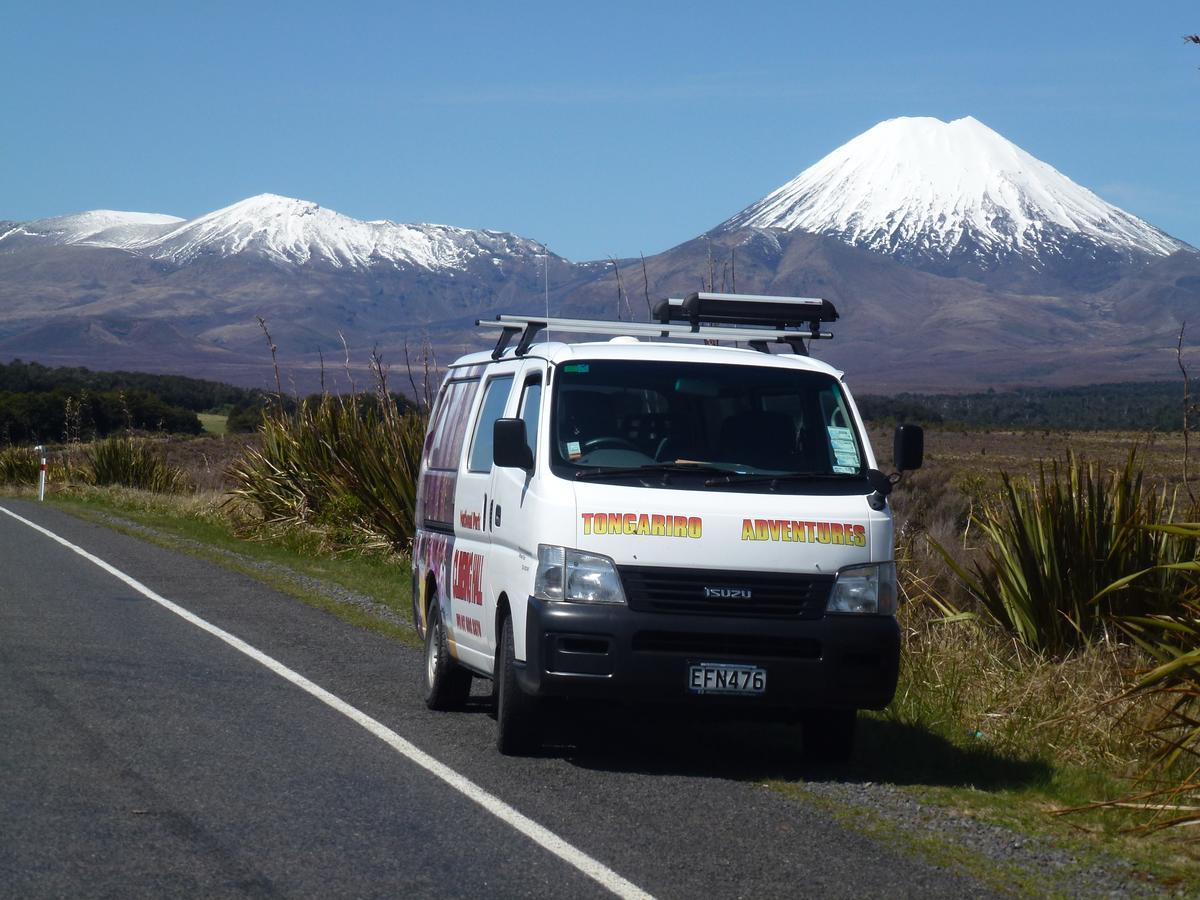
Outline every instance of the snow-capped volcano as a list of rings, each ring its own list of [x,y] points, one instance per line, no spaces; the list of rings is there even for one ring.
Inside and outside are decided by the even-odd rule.
[[[473,259],[483,256],[537,255],[546,252],[541,244],[504,232],[467,230],[450,226],[357,220],[307,201],[263,193],[189,221],[145,244],[141,251],[180,265],[204,256],[230,256],[250,252],[282,263],[322,262],[336,267],[362,268],[383,263],[436,270],[461,268]]]
[[[263,193],[190,220],[151,214],[96,211],[27,223],[13,223],[0,231],[0,252],[38,244],[83,244],[120,249],[138,255],[182,266],[205,258],[222,258],[246,254],[286,265],[315,264],[340,269],[363,269],[376,266],[423,269],[433,271],[463,269],[474,261],[534,257],[547,253],[542,244],[504,232],[457,228],[452,226],[357,220],[307,201]]]
[[[1100,198],[970,116],[948,122],[925,117],[886,120],[841,146],[783,186],[720,225],[717,232],[745,227],[772,228],[821,234],[915,263],[966,262],[985,268],[1015,256],[1029,260],[1036,269],[1050,260],[1100,250],[1108,254],[1163,256],[1189,246]]]

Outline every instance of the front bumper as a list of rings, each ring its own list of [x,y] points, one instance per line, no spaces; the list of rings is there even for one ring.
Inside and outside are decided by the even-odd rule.
[[[767,707],[780,709],[837,708],[883,709],[891,700],[896,688],[899,663],[899,629],[891,616],[828,616],[808,620],[723,617],[634,611],[625,606],[545,602],[532,597],[528,601],[525,666],[517,666],[517,676],[525,692],[537,696],[585,697]],[[767,670],[766,692],[760,696],[695,695],[687,689],[689,666],[705,662],[747,663]]]

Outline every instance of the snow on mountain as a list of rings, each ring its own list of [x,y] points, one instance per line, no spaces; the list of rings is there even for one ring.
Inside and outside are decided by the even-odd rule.
[[[263,193],[190,220],[150,214],[97,211],[27,223],[16,223],[0,231],[0,251],[41,241],[57,244],[78,243],[116,248],[182,266],[203,258],[252,254],[280,264],[315,264],[338,268],[359,269],[381,265],[437,271],[463,269],[474,260],[540,256],[546,252],[544,245],[509,233],[425,224],[400,224],[387,221],[360,221],[311,202]]]
[[[882,122],[838,148],[786,184],[717,227],[718,232],[744,227],[775,228],[834,236],[850,244],[897,256],[933,259],[962,255],[995,259],[1018,255],[1040,259],[1081,243],[1127,253],[1166,255],[1189,246],[1098,197],[970,116],[948,122],[924,117],[892,119]]]
[[[306,201],[263,193],[186,222],[141,247],[143,252],[180,265],[208,255],[228,256],[250,252],[281,263],[323,263],[339,268],[362,268],[381,263],[434,270],[460,269],[477,257],[544,254],[541,244],[506,233],[465,229],[440,225],[395,223],[388,221],[360,221]]]
[[[11,224],[0,231],[0,250],[39,244],[63,245],[79,244],[124,248],[137,247],[185,220],[172,216],[147,213],[106,210],[94,210],[75,214]]]

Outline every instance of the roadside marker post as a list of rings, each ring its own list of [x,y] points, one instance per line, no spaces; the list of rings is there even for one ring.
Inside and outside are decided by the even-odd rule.
[[[39,502],[44,502],[47,467],[47,458],[44,454],[44,446],[38,445],[33,449],[40,455],[38,491]]]

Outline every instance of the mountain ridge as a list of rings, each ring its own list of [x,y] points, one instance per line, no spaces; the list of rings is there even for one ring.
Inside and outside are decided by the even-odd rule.
[[[539,256],[548,252],[542,243],[505,232],[425,223],[407,224],[385,220],[365,221],[338,213],[313,202],[264,192],[191,219],[147,213],[117,213],[99,210],[11,225],[0,233],[0,253],[33,243],[60,245],[82,244],[117,249],[178,266],[208,257],[228,257],[248,253],[282,264],[324,264],[336,269],[362,269],[383,265],[438,271],[461,270],[480,256]]]
[[[396,361],[428,337],[441,361],[483,344],[471,323],[501,312],[557,314],[646,320],[649,302],[706,288],[827,296],[843,314],[836,341],[816,349],[872,390],[966,390],[998,385],[1067,384],[1125,373],[1131,378],[1170,378],[1178,326],[1200,307],[1200,253],[1075,184],[975,120],[920,120],[883,122],[712,230],[642,260],[570,262],[537,241],[504,232],[354,219],[310,202],[264,193],[188,220],[154,214],[96,211],[26,223],[0,222],[0,354],[70,365],[146,367],[270,386],[258,316],[266,318],[299,383],[312,386],[325,354],[341,354],[340,335],[360,357],[376,346]],[[937,173],[893,179],[876,197],[871,186],[899,163],[888,159],[890,133],[910,169],[913,150],[900,138],[911,131],[916,145],[944,142],[931,156]],[[820,204],[796,187],[832,156],[832,174]],[[828,210],[839,196],[846,206],[831,222],[853,225],[852,233],[802,219],[814,210]],[[983,148],[950,165],[960,131]],[[845,188],[844,173],[862,171],[862,185]],[[912,231],[932,214],[937,227]],[[1005,204],[982,205],[993,193]],[[943,192],[935,176],[953,183]]]

